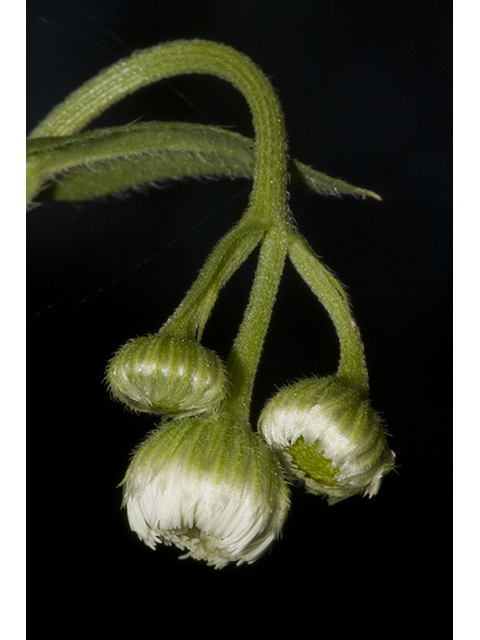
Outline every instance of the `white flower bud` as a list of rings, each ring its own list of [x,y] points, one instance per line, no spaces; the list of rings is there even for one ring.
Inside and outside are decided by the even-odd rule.
[[[135,411],[172,415],[189,415],[213,410],[226,398],[227,390],[225,367],[215,353],[192,340],[186,340],[166,335],[159,334],[144,336],[131,340],[118,351],[108,364],[106,375],[107,383],[113,396]]]
[[[157,543],[172,544],[189,551],[184,557],[206,560],[208,564],[220,569],[230,562],[252,563],[260,557],[280,534],[289,506],[289,492],[278,460],[260,437],[251,431],[248,424],[237,424],[229,414],[220,411],[207,418],[193,417],[173,420],[156,430],[137,451],[122,483],[124,487],[124,500],[131,528],[153,550]]]
[[[279,456],[289,477],[293,480],[304,483],[308,492],[326,495],[330,505],[362,491],[371,497],[378,492],[382,476],[394,468],[395,455],[388,447],[380,418],[355,389],[332,376],[323,379],[315,378],[303,380],[285,388],[275,395],[262,412],[259,422],[259,430],[269,445]]]

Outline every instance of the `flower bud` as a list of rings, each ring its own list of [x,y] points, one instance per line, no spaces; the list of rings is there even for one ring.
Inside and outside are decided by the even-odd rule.
[[[227,393],[226,374],[224,366],[216,354],[194,341],[160,334],[135,338],[123,346],[110,361],[107,368],[106,379],[113,396],[135,411],[143,412],[187,415],[213,410],[223,401]]]
[[[360,492],[373,496],[378,492],[382,476],[394,468],[395,455],[388,447],[380,418],[355,389],[333,376],[325,378],[311,378],[296,383],[281,390],[265,407],[260,417],[259,429],[269,445],[279,456],[289,477],[294,480],[305,483],[308,492],[328,496],[329,505]]]
[[[181,558],[191,557],[202,560],[220,569],[230,562],[251,564],[262,555],[279,535],[289,508],[289,492],[278,460],[262,439],[250,429],[248,424],[239,424],[227,413],[220,411],[208,417],[191,417],[172,420],[153,433],[137,451],[122,483],[124,487],[124,500],[131,529],[153,550],[157,543],[172,544],[189,552]]]

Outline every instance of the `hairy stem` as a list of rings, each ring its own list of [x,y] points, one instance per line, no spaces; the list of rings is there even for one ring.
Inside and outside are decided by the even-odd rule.
[[[230,82],[243,93],[252,111],[256,140],[256,156],[255,181],[262,182],[262,196],[270,196],[272,204],[279,204],[285,196],[287,174],[285,170],[286,156],[286,142],[282,111],[269,81],[260,69],[246,56],[225,45],[201,40],[177,40],[140,51],[108,68],[74,92],[51,112],[31,133],[30,138],[71,135],[81,130],[110,106],[140,88],[159,80],[181,74],[197,73],[214,75]],[[252,193],[252,205],[256,203],[257,196],[255,186]]]
[[[295,268],[324,306],[331,317],[339,338],[340,346],[340,360],[337,372],[337,376],[358,389],[367,398],[369,389],[368,376],[364,355],[364,349],[359,330],[353,318],[347,296],[340,283],[326,268],[318,259],[309,245],[297,232],[292,231],[288,254]]]

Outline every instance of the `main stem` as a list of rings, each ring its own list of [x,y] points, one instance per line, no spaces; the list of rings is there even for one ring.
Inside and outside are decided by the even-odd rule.
[[[229,407],[236,412],[243,421],[249,421],[250,407],[254,381],[278,288],[282,274],[288,247],[288,235],[285,225],[275,225],[266,234],[261,246],[258,264],[248,306],[243,319],[242,324],[227,362],[227,367],[232,377],[232,391],[228,401]]]
[[[102,72],[77,90],[49,114],[45,120],[33,131],[30,137],[64,136],[76,133],[118,100],[140,88],[159,80],[180,74],[193,73],[211,74],[230,82],[243,93],[251,109],[255,131],[256,161],[250,204],[241,221],[240,227],[258,227],[263,235],[257,272],[246,312],[227,364],[233,379],[233,391],[229,401],[248,420],[253,383],[282,272],[288,245],[288,230],[290,226],[287,202],[287,164],[286,139],[283,115],[279,102],[269,81],[263,73],[249,58],[227,46],[202,40],[180,40],[137,52]],[[201,330],[215,295],[211,294],[201,313],[195,316],[195,306],[201,303],[201,293],[221,274],[227,278],[230,274],[221,243],[205,266],[198,280],[184,300],[183,309],[190,308]],[[192,332],[192,324],[187,314],[181,321],[188,330]],[[255,232],[247,245],[255,243]],[[189,305],[190,298],[195,304]]]
[[[256,164],[252,197],[252,205],[256,204],[256,186],[262,183],[262,193],[270,196],[272,205],[279,204],[285,197],[287,174],[285,169],[286,159],[286,142],[282,112],[270,83],[264,74],[248,57],[225,45],[201,40],[179,40],[140,51],[108,68],[74,92],[51,112],[30,134],[30,138],[49,136],[65,136],[74,134],[86,126],[110,106],[140,88],[156,81],[177,75],[194,73],[211,74],[230,82],[243,93],[252,111],[256,141]]]

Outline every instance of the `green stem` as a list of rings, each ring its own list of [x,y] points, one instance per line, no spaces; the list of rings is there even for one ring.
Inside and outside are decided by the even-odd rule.
[[[270,83],[264,74],[249,58],[227,46],[203,40],[179,40],[140,51],[108,68],[74,92],[62,103],[55,108],[31,134],[30,138],[50,136],[64,136],[74,134],[83,128],[115,102],[140,88],[159,80],[181,74],[193,73],[212,74],[230,82],[243,93],[251,109],[256,133],[256,158],[255,179],[263,183],[262,192],[270,197],[272,204],[279,203],[284,198],[287,176],[285,169],[286,157],[286,143],[282,112]],[[252,193],[252,205],[256,204],[256,191],[255,186]]]
[[[250,407],[253,385],[278,288],[282,274],[288,247],[288,233],[285,225],[274,225],[266,234],[262,243],[257,270],[248,305],[238,334],[227,362],[227,367],[231,374],[232,382],[232,392],[228,401],[229,408],[235,411],[244,420],[249,420]]]
[[[200,40],[171,42],[138,52],[107,69],[73,93],[46,118],[32,133],[30,138],[71,135],[82,129],[112,104],[141,87],[161,79],[187,73],[212,74],[230,82],[243,93],[251,109],[255,131],[255,150],[256,160],[250,204],[241,221],[216,247],[198,278],[177,311],[164,328],[189,334],[197,327],[200,334],[220,288],[263,236],[258,266],[248,306],[227,364],[233,376],[233,390],[229,403],[241,411],[244,418],[248,418],[253,383],[287,253],[290,223],[287,202],[287,166],[286,137],[281,107],[269,81],[263,73],[249,58],[227,46]]]
[[[340,341],[340,360],[336,376],[358,389],[367,398],[369,389],[368,380],[368,373],[365,362],[364,349],[359,330],[353,318],[347,296],[340,283],[324,266],[318,259],[309,245],[296,231],[292,231],[288,254],[295,268],[324,306],[332,319]]]
[[[207,320],[221,290],[236,271],[259,243],[265,231],[263,227],[245,222],[245,217],[218,242],[211,254],[202,268],[201,272],[177,309],[162,327],[161,330],[177,336],[200,340]]]

